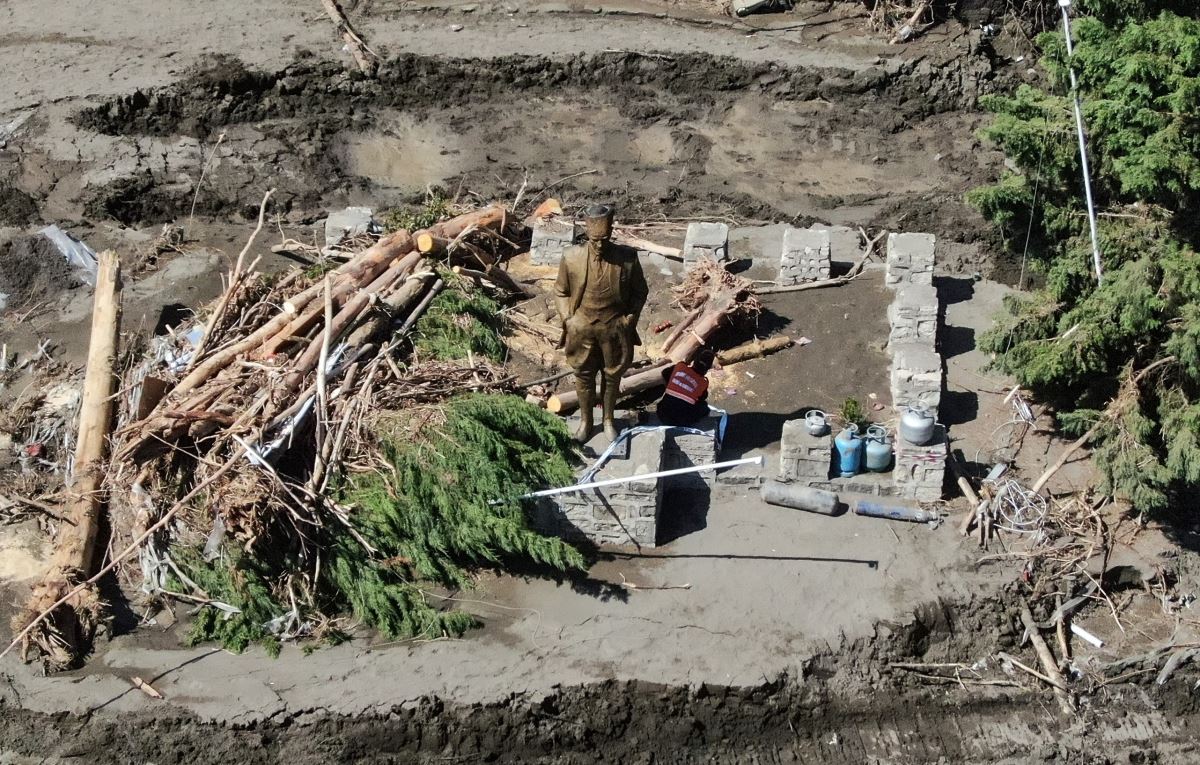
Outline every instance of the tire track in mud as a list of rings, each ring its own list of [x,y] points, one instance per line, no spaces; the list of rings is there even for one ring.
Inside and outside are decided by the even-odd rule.
[[[822,700],[823,689],[787,682],[748,689],[702,688],[692,690],[633,683],[566,688],[535,703],[518,697],[497,704],[450,708],[433,699],[377,717],[325,717],[297,714],[265,724],[241,727],[206,724],[191,718],[148,714],[75,718],[5,708],[0,726],[0,762],[10,758],[82,759],[91,763],[145,762],[307,763],[330,762],[395,763],[441,762],[556,763],[821,763],[986,763],[1043,760],[1071,763],[1156,761],[1163,764],[1195,762],[1200,720],[1194,710],[1182,714],[1114,706],[1076,721],[1059,720],[1047,698],[1024,693],[998,694],[986,699],[960,691],[943,694],[886,692],[857,707],[851,700]],[[1136,703],[1137,691],[1119,700]]]

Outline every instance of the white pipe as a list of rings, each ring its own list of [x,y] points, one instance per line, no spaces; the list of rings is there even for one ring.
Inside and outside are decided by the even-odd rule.
[[[1068,68],[1072,90],[1074,113],[1076,124],[1086,202],[1087,206],[1094,267],[1098,283],[1102,283],[1102,270],[1098,239],[1097,221],[1091,186],[1088,154],[1087,153],[1085,132],[1078,89],[1076,74],[1070,62],[1073,55],[1073,45],[1069,17],[1070,0],[1058,0],[1062,15],[1068,58]]]
[[[1092,645],[1097,648],[1103,647],[1104,641],[1082,628],[1072,623],[1070,627],[1071,632]]]
[[[539,491],[520,496],[516,499],[529,499],[569,493],[590,489],[629,483],[643,480],[687,474],[747,464],[756,464],[761,466],[764,462],[763,455],[710,464],[648,473],[626,477],[609,479]]]

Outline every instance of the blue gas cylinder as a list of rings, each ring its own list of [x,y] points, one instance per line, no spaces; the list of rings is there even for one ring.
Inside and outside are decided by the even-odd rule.
[[[867,428],[865,440],[864,457],[865,468],[872,472],[886,472],[890,466],[892,459],[892,445],[886,429],[879,425],[873,425]]]
[[[859,473],[863,452],[863,440],[858,434],[858,429],[856,425],[850,424],[837,435],[834,442],[838,457],[838,464],[841,477],[851,477]]]

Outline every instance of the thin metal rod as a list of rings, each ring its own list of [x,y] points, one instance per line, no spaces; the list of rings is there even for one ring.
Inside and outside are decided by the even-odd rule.
[[[642,474],[626,477],[609,479],[539,491],[523,495],[516,499],[529,499],[576,492],[590,489],[623,484],[643,480],[687,474],[748,464],[762,465],[765,459],[761,456],[752,457],[716,463]]]
[[[1058,0],[1062,15],[1068,58],[1068,69],[1071,83],[1074,114],[1075,118],[1088,216],[1094,267],[1098,284],[1103,278],[1097,226],[1097,219],[1091,185],[1089,161],[1087,152],[1086,137],[1076,74],[1070,62],[1073,57],[1073,45],[1069,14],[1071,0]]]

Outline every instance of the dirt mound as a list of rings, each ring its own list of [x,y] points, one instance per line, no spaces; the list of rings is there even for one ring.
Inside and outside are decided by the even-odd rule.
[[[904,119],[972,107],[985,87],[990,64],[981,55],[936,66],[927,62],[904,62],[893,67],[882,65],[863,70],[789,68],[703,54],[655,57],[626,53],[563,58],[514,56],[492,59],[428,58],[407,53],[384,62],[374,80],[346,71],[336,62],[301,60],[277,73],[253,72],[234,59],[221,58],[183,78],[177,85],[149,92],[136,92],[81,111],[76,120],[79,126],[106,134],[189,135],[206,136],[222,126],[298,116],[320,117],[344,128],[362,125],[374,108],[393,107],[408,109],[462,105],[511,93],[527,97],[581,93],[602,89],[615,96],[624,113],[646,123],[668,115],[676,119],[692,119],[728,99],[724,95],[752,89],[786,100],[847,99],[883,100],[894,104]]]
[[[8,305],[15,307],[37,303],[52,299],[65,290],[74,288],[82,284],[71,267],[53,244],[44,236],[36,235],[17,238],[8,244],[0,244],[0,293],[8,294]]]
[[[37,220],[39,216],[38,205],[32,196],[11,184],[0,183],[0,225],[19,226],[26,225]]]

